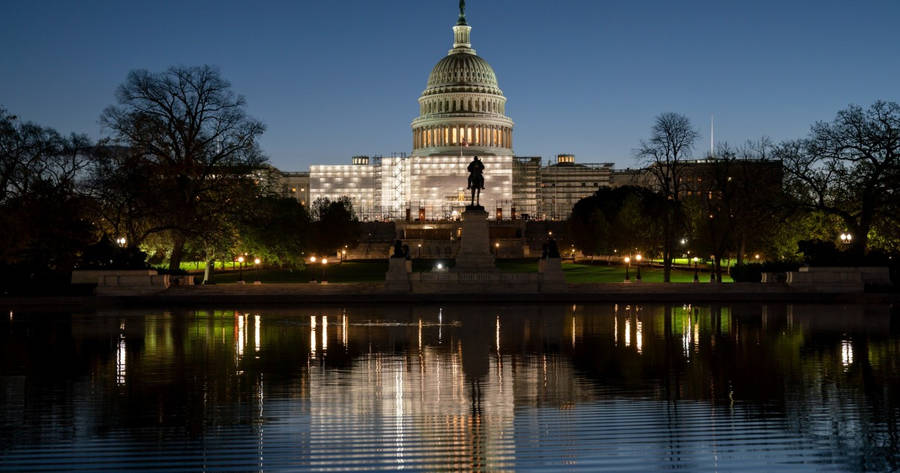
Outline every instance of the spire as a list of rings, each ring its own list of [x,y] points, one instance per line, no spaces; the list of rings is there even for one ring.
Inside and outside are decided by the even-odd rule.
[[[459,16],[458,20],[457,25],[463,26],[467,25],[465,14],[465,0],[460,0],[459,5]]]

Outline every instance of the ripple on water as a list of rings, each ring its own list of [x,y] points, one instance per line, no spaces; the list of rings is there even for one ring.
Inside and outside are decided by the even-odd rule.
[[[853,325],[845,312],[825,320],[822,308],[759,306],[725,308],[642,306],[545,306],[329,308],[245,312],[211,311],[103,313],[74,316],[64,322],[25,313],[0,328],[5,351],[0,366],[0,471],[659,471],[890,471],[900,469],[898,376],[893,359],[900,357],[899,337],[870,317],[864,325]]]

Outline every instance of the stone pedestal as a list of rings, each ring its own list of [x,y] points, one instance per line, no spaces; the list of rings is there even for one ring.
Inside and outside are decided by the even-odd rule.
[[[539,261],[539,272],[541,276],[541,284],[540,288],[541,292],[564,292],[566,288],[566,284],[564,274],[561,265],[561,258],[544,258]]]
[[[489,214],[480,206],[467,206],[462,215],[462,229],[460,249],[456,257],[455,272],[474,272],[495,271],[494,258],[490,251],[489,229],[487,220]]]
[[[388,291],[405,292],[410,291],[410,276],[411,262],[401,257],[391,257],[389,260],[389,268],[386,274],[385,287]]]

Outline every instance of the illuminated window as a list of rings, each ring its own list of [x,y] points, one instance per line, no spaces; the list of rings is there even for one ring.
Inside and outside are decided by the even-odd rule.
[[[467,127],[466,130],[466,137],[467,135],[466,141],[469,143],[473,142],[472,141],[472,129],[471,127]]]
[[[457,129],[454,127],[452,130],[452,143],[455,144],[457,143]]]

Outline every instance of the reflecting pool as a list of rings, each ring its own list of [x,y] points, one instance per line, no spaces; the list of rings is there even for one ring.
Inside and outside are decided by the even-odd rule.
[[[734,305],[713,306],[632,304],[548,305],[437,305],[311,306],[249,310],[130,309],[68,314],[11,312],[0,323],[0,470],[356,471],[389,470],[426,471],[891,471],[900,469],[900,318],[890,306]]]

